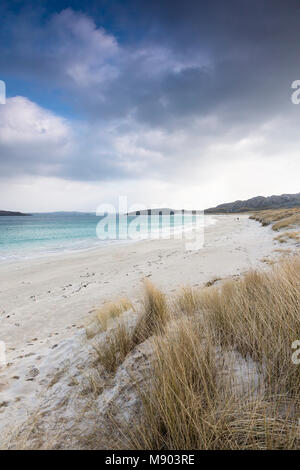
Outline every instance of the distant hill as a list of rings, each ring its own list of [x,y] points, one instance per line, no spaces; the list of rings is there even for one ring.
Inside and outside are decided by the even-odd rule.
[[[8,211],[0,210],[0,216],[29,216],[32,214],[27,214],[19,212]]]
[[[207,209],[204,211],[206,214],[229,213],[236,213],[243,212],[256,211],[270,209],[276,209],[287,208],[300,207],[300,193],[295,194],[285,194],[277,196],[273,195],[269,197],[258,196],[247,200],[238,200],[234,202],[221,204],[215,207]]]

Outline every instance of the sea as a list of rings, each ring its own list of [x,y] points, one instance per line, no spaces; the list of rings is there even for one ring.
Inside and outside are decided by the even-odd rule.
[[[215,222],[212,216],[200,214],[196,215],[188,214],[162,215],[154,215],[126,216],[119,214],[107,214],[103,216],[98,216],[94,213],[79,213],[35,213],[29,216],[0,216],[0,261],[38,257],[52,254],[82,250],[86,250],[100,246],[109,246],[113,244],[132,243],[145,239],[174,238],[184,237],[186,233],[194,229],[202,228]]]

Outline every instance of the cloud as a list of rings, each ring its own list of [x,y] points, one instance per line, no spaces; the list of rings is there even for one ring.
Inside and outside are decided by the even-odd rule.
[[[1,177],[19,174],[41,173],[46,174],[57,171],[63,166],[64,161],[72,152],[72,131],[66,120],[42,108],[25,97],[18,96],[13,98],[8,98],[5,105],[1,106],[0,111],[0,159]]]
[[[27,175],[54,176],[66,179],[89,180],[104,180],[108,177],[112,178],[121,177],[125,174],[129,175],[130,167],[124,164],[122,155],[114,148],[115,134],[113,128],[91,127],[84,123],[67,120],[44,108],[24,97],[7,98],[6,105],[0,107],[0,178],[21,175]]]
[[[66,9],[52,17],[44,34],[45,40],[50,42],[49,51],[49,55],[55,57],[55,61],[60,63],[62,74],[69,78],[79,87],[89,87],[95,83],[100,84],[105,81],[114,78],[117,74],[117,69],[113,64],[113,60],[118,54],[118,45],[116,39],[101,28],[96,28],[95,24],[92,19],[80,13],[76,13],[70,9]]]
[[[9,77],[17,77],[22,83],[35,85],[39,92],[36,98],[20,96],[9,98],[6,105],[0,107],[0,178],[27,177],[58,179],[67,184],[90,185],[92,193],[96,184],[135,188],[138,195],[141,186],[160,188],[161,194],[176,193],[184,200],[184,192],[213,191],[228,199],[264,192],[280,192],[274,168],[282,170],[286,162],[289,169],[297,169],[297,152],[300,142],[297,125],[300,108],[290,103],[290,83],[299,77],[298,52],[296,45],[300,38],[299,24],[300,10],[296,8],[293,16],[280,1],[265,2],[217,1],[205,5],[201,2],[162,1],[143,4],[131,0],[125,10],[116,0],[114,10],[109,5],[101,17],[90,3],[80,12],[70,8],[55,12],[23,10],[22,14],[10,13],[5,16],[5,27],[0,35],[0,68]],[[51,113],[43,99],[50,89],[52,94]],[[255,177],[254,165],[258,174],[269,168],[269,178]],[[61,109],[67,104],[71,110],[67,118],[61,116]],[[252,189],[249,180],[250,173],[254,178]],[[211,205],[220,201],[208,199]],[[295,186],[292,174],[290,186]]]
[[[43,25],[40,18],[30,14],[17,15],[8,19],[9,25],[8,43],[9,48],[3,44],[1,54],[1,66],[10,73],[15,73],[20,77],[42,81],[38,85],[43,86],[43,82],[60,88],[69,87],[87,88],[94,83],[100,83],[115,76],[117,72],[113,62],[114,57],[118,55],[118,45],[115,38],[102,28],[97,28],[93,20],[82,13],[75,12],[71,9],[66,9],[46,19]]]

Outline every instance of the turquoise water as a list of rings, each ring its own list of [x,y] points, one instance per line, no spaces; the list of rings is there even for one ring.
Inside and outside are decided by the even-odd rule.
[[[113,216],[101,217],[94,214],[34,214],[30,216],[0,216],[0,260],[20,258],[29,258],[50,253],[56,253],[62,251],[79,250],[116,243],[129,243],[140,239],[155,238],[167,238],[181,231],[190,230],[197,219],[198,226],[204,224],[204,219],[190,215],[186,215],[183,222],[181,215],[169,216],[144,216],[124,218],[120,216]],[[205,217],[205,224],[212,223],[211,217]]]

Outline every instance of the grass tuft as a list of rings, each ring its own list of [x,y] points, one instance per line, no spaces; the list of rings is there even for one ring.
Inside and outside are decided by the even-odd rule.
[[[119,322],[117,326],[110,331],[106,339],[105,343],[101,342],[99,345],[95,344],[93,346],[97,353],[98,359],[100,363],[108,373],[114,373],[117,369],[120,364],[122,364],[128,354],[133,348],[134,346],[132,334],[129,330],[127,326],[124,322]]]
[[[274,240],[278,241],[281,243],[285,243],[289,240],[294,240],[295,242],[299,242],[300,240],[300,232],[294,231],[289,231],[291,232],[286,232],[282,233],[275,237],[274,236]]]
[[[134,334],[134,342],[138,344],[144,341],[149,337],[156,334],[162,333],[165,326],[169,318],[169,311],[165,294],[164,294],[158,289],[147,279],[144,284],[144,290],[143,311],[138,320],[137,323]]]
[[[90,339],[97,335],[99,332],[103,332],[107,330],[109,326],[113,323],[115,319],[119,317],[123,313],[131,309],[134,310],[133,304],[126,298],[122,298],[116,302],[108,302],[103,305],[100,309],[96,311],[95,315],[92,321],[86,328],[86,333],[88,338]]]

